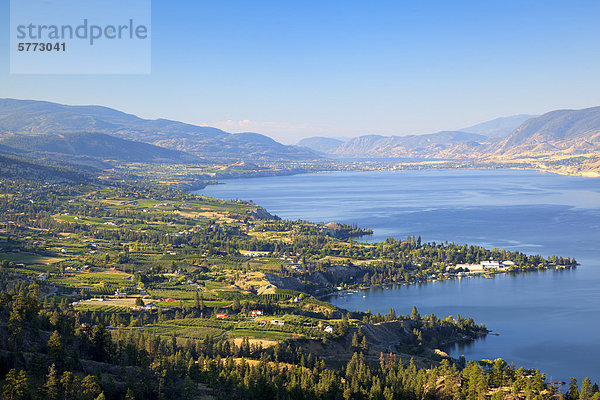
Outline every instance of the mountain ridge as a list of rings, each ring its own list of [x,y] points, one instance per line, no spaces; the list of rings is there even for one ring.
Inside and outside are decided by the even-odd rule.
[[[146,143],[172,150],[186,151],[205,158],[256,159],[277,159],[292,160],[321,158],[318,154],[306,148],[283,145],[264,135],[253,133],[232,134],[216,128],[195,125],[164,119],[148,120],[107,107],[91,105],[83,106],[75,106],[35,100],[0,99],[0,136],[17,133],[24,134],[55,134],[79,132],[92,132],[110,135],[123,139]]]
[[[157,162],[186,163],[203,161],[198,157],[181,151],[171,150],[145,143],[128,140],[101,133],[89,132],[71,132],[58,134],[11,134],[0,139],[0,152],[22,154],[36,154],[43,157],[56,158],[53,156],[79,156],[96,158],[102,160],[108,160],[126,162]]]
[[[134,159],[135,151],[123,154],[111,138],[94,136],[107,147],[95,153],[78,142],[83,131],[88,135],[106,135],[131,142],[123,142],[121,147],[147,145],[159,146],[148,150],[146,160],[177,162],[188,160],[197,161],[199,156],[208,163],[227,160],[266,161],[320,160],[324,156],[336,158],[407,158],[418,160],[466,160],[488,163],[511,163],[515,165],[546,166],[576,173],[600,170],[600,106],[577,110],[554,110],[539,116],[520,115],[499,118],[465,128],[479,133],[460,131],[442,131],[430,134],[398,136],[365,135],[347,140],[319,137],[307,138],[300,141],[300,146],[289,146],[281,144],[267,136],[252,132],[228,133],[217,128],[203,127],[165,119],[148,120],[103,106],[70,106],[35,100],[0,99],[0,152],[18,154],[32,152],[46,154],[57,149],[63,156],[74,154],[80,157],[100,157],[101,161],[119,154],[122,161]],[[73,153],[56,135],[66,135],[72,141],[71,146],[81,150]],[[498,135],[519,121],[524,121],[504,137]],[[163,153],[159,148],[194,154],[176,153]],[[108,154],[97,154],[112,148]]]
[[[554,110],[539,116],[532,116],[524,114],[499,118],[456,131],[443,131],[430,134],[398,136],[365,135],[350,139],[328,150],[327,154],[334,157],[359,157],[437,159],[465,159],[501,162],[528,159],[533,162],[535,157],[543,157],[548,160],[559,157],[572,157],[576,156],[595,157],[600,156],[600,106],[577,110]],[[315,150],[323,145],[320,138],[309,138],[301,141]],[[523,121],[504,137],[490,134],[519,122]],[[485,134],[465,132],[465,130],[475,130]]]
[[[497,154],[514,154],[518,152],[529,151],[541,146],[547,148],[551,146],[557,149],[567,149],[573,145],[575,151],[581,151],[600,150],[600,106],[577,110],[555,110],[529,120],[525,122],[499,143],[493,151]]]
[[[326,154],[337,157],[393,157],[402,158],[406,157],[415,158],[441,158],[449,156],[459,148],[467,149],[479,146],[482,141],[490,141],[487,137],[472,133],[457,131],[442,131],[430,134],[398,136],[364,135],[342,142],[337,146],[327,146],[333,142],[328,143],[318,138],[305,139],[299,143],[309,146],[314,150],[321,148],[328,148],[329,150]]]
[[[513,132],[518,127],[528,120],[539,116],[540,115],[519,114],[505,117],[501,117],[486,121],[464,128],[459,129],[459,131],[479,134],[490,138],[507,136]]]

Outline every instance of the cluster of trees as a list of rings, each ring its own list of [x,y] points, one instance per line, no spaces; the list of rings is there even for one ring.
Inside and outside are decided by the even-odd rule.
[[[267,350],[244,339],[238,346],[232,341],[207,337],[203,340],[178,342],[175,337],[167,338],[121,330],[111,335],[102,324],[83,324],[84,315],[75,311],[64,302],[39,302],[37,285],[25,282],[1,278],[1,318],[9,322],[8,329],[0,334],[0,375],[4,377],[3,393],[6,398],[21,399],[40,396],[69,399],[122,398],[134,399],[191,398],[197,394],[197,383],[208,384],[218,395],[239,398],[262,398],[273,396],[277,398],[352,399],[384,399],[403,398],[460,399],[502,398],[507,392],[522,398],[551,399],[556,395],[556,386],[545,384],[543,375],[539,371],[516,369],[500,359],[489,365],[470,362],[463,369],[446,361],[436,368],[418,369],[413,363],[405,364],[393,355],[382,355],[379,363],[369,362],[363,354],[368,350],[364,332],[357,330],[351,341],[357,352],[342,369],[329,369],[322,360],[304,351],[298,342],[281,343]],[[439,328],[446,324],[466,329],[473,326],[472,320],[461,319],[446,321],[433,316],[420,316],[415,307],[410,315],[397,317],[392,309],[383,319],[408,320],[420,332],[427,332],[427,327]],[[598,398],[597,388],[586,379],[580,388],[572,384],[568,395],[587,400]],[[99,375],[84,372],[91,366],[104,373]],[[344,316],[341,329],[348,329],[348,320]]]
[[[584,378],[580,387],[578,386],[576,378],[571,377],[568,390],[564,396],[566,400],[600,400],[600,393],[598,384],[592,384],[591,380],[587,377]]]
[[[438,348],[446,344],[455,342],[458,340],[472,340],[476,338],[487,334],[488,332],[484,324],[476,325],[472,318],[465,319],[458,315],[455,319],[451,316],[442,319],[433,314],[429,315],[421,316],[416,307],[413,307],[411,314],[403,315],[397,315],[395,310],[392,307],[389,312],[382,316],[380,313],[373,314],[369,311],[361,315],[356,315],[356,317],[362,317],[364,323],[374,324],[384,322],[398,321],[403,322],[402,329],[409,333],[405,339],[403,344],[411,346],[423,346],[431,348]],[[357,339],[360,339],[361,334],[360,329],[357,333]]]

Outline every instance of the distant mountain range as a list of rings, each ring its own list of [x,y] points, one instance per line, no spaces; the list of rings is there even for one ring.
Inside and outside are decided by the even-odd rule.
[[[539,116],[521,115],[499,118],[455,131],[443,131],[431,134],[399,136],[366,135],[345,140],[322,137],[305,138],[295,146],[283,145],[266,136],[256,133],[231,134],[216,128],[192,125],[163,119],[149,120],[101,106],[70,106],[41,101],[0,99],[0,153],[27,158],[41,158],[96,166],[113,161],[127,162],[208,163],[212,162],[317,160],[323,157],[346,158],[396,158],[469,160],[501,162],[525,162],[529,165],[538,165],[542,162],[570,173],[600,170],[600,107],[577,110],[558,110]],[[586,170],[581,168],[581,163],[587,163]]]
[[[480,146],[480,142],[487,141],[486,137],[481,135],[463,132],[449,131],[445,131],[432,134],[400,136],[388,136],[368,135],[355,138],[343,143],[334,150],[333,154],[337,156],[350,157],[367,157],[430,158],[445,158],[452,157],[458,150],[467,151],[472,148]]]
[[[527,120],[537,117],[537,115],[531,115],[522,114],[506,117],[502,117],[498,118],[461,129],[459,131],[479,134],[488,137],[505,137]]]
[[[300,140],[297,144],[299,146],[305,147],[324,154],[334,154],[337,148],[338,148],[347,141],[334,138],[324,137],[311,137]]]
[[[455,158],[465,154],[479,153],[482,147],[490,144],[498,139],[479,134],[460,131],[442,131],[437,133],[418,135],[396,136],[366,135],[357,137],[344,141],[334,141],[327,138],[316,137],[304,139],[298,142],[298,146],[304,146],[329,156],[351,158],[355,157],[364,158]]]
[[[355,157],[443,159],[514,160],[544,156],[545,157],[589,155],[596,157],[600,155],[600,106],[581,110],[562,110],[550,112],[540,116],[520,115],[500,118],[456,131],[446,131],[421,135],[393,136],[364,135],[345,141],[333,141],[327,138],[315,137],[301,140],[298,144],[330,156],[339,157]]]
[[[129,161],[134,160],[183,162],[199,160],[198,157],[210,160],[219,159],[276,160],[299,160],[320,158],[315,152],[309,149],[281,144],[266,136],[255,133],[245,133],[231,134],[216,128],[192,125],[163,119],[151,120],[144,119],[109,108],[98,106],[71,106],[42,101],[5,99],[0,99],[0,146],[19,145],[14,148],[23,151],[37,151],[47,143],[52,143],[51,150],[75,154]],[[84,147],[85,134],[90,135],[88,139],[95,142],[94,146]],[[59,134],[68,135],[59,140],[41,136],[46,135],[54,136]],[[15,138],[24,135],[37,135],[37,138],[21,139]],[[100,134],[118,138],[124,141],[118,143]],[[114,152],[118,146],[123,146],[123,152]],[[140,146],[140,142],[154,146]],[[165,149],[179,152],[166,152]],[[187,155],[180,152],[191,153]]]
[[[445,131],[429,134],[417,135],[395,136],[366,135],[349,139],[345,141],[337,139],[322,137],[307,138],[299,141],[297,145],[306,147],[323,154],[338,157],[389,157],[402,158],[406,157],[415,158],[454,158],[467,154],[478,153],[483,149],[509,134],[527,120],[537,116],[527,115],[516,115],[508,117],[503,117],[488,121],[456,131]]]

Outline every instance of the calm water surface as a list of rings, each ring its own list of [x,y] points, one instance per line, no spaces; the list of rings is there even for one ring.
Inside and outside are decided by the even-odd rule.
[[[587,376],[600,383],[600,179],[569,177],[529,171],[503,170],[452,170],[436,171],[329,173],[225,181],[224,185],[210,186],[199,193],[219,198],[252,200],[283,218],[326,222],[334,221],[374,228],[375,234],[362,240],[379,241],[388,237],[403,238],[409,235],[421,235],[424,241],[449,241],[518,250],[528,253],[574,257],[582,264],[577,270],[540,272],[516,275],[500,275],[492,279],[474,278],[389,288],[374,288],[354,295],[333,297],[329,300],[339,307],[385,313],[393,306],[398,313],[409,313],[414,304],[422,314],[434,313],[439,316],[456,315],[473,318],[496,333],[465,347],[456,346],[449,352],[454,356],[464,355],[469,359],[502,357],[518,365],[538,368],[557,380]]]

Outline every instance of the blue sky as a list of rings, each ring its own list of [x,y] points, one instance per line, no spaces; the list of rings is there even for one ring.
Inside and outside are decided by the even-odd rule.
[[[397,135],[427,133],[445,129],[456,129],[497,117],[523,113],[536,114],[562,108],[581,108],[600,105],[600,1],[293,1],[176,1],[155,0],[152,4],[152,73],[147,75],[10,75],[8,28],[0,30],[0,97],[39,99],[69,104],[100,104],[148,118],[168,118],[196,124],[216,126],[232,132],[253,131],[266,134],[288,144],[309,136],[354,136],[364,134]],[[9,26],[9,0],[1,0],[0,26]]]

